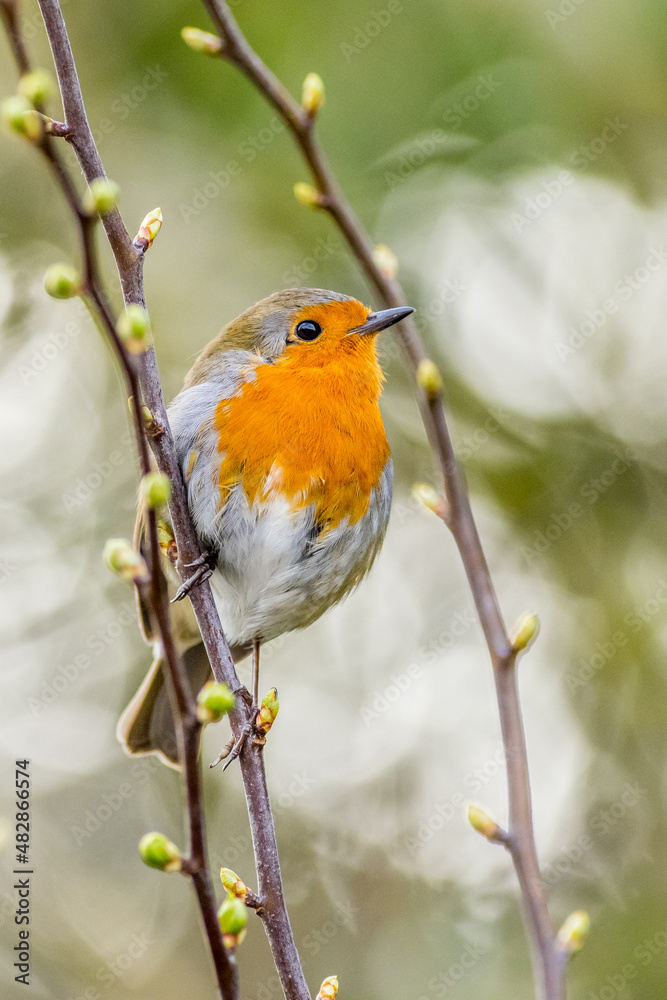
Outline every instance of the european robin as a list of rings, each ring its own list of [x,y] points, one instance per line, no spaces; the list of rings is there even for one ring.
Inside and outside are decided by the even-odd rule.
[[[199,355],[168,412],[194,525],[205,557],[197,577],[208,575],[225,633],[236,661],[253,650],[253,697],[256,705],[259,644],[287,632],[308,626],[357,586],[370,569],[386,534],[392,495],[393,466],[378,403],[383,380],[376,349],[377,334],[414,312],[408,306],[375,312],[354,298],[327,290],[300,288],[282,291],[265,298],[233,320]],[[119,721],[118,736],[130,754],[156,753],[173,766],[178,766],[174,726],[163,678],[159,646],[146,679]],[[210,671],[189,600],[174,605],[173,625],[196,695]],[[146,639],[153,640],[148,612],[141,608]]]

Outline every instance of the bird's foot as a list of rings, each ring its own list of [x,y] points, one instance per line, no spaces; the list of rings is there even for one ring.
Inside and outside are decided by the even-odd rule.
[[[248,739],[252,738],[253,744],[262,745],[267,741],[263,738],[263,734],[257,729],[255,721],[259,712],[256,706],[252,706],[250,716],[239,736],[235,741],[233,736],[223,749],[222,754],[215,763],[217,764],[220,760],[228,758],[223,768],[223,772],[239,757]]]
[[[235,739],[233,735],[224,746],[215,760],[209,764],[209,768],[213,768],[219,764],[220,762],[228,757],[234,748]]]
[[[261,705],[252,704],[254,700],[246,688],[242,687],[233,693],[242,698],[250,708],[243,728],[237,739],[232,736],[216,760],[209,766],[214,767],[221,761],[227,759],[223,772],[240,754],[247,741],[251,736],[253,744],[261,747],[266,744],[266,737],[276,719],[279,708],[278,693],[276,688],[272,688],[263,699]]]
[[[266,735],[260,725],[261,713],[261,707],[252,704],[252,698],[244,686],[235,693],[241,697],[250,708],[247,720],[237,739],[232,735],[221,751],[217,758],[209,765],[211,769],[223,760],[227,760],[223,772],[239,757],[247,740],[251,738],[254,745],[262,746],[266,744]]]
[[[251,734],[254,728],[254,723],[249,720],[245,725],[238,738],[235,742],[232,736],[232,747],[228,755],[228,759],[223,767],[223,772],[239,757],[248,738]]]
[[[186,564],[186,568],[195,570],[180,586],[171,602],[174,603],[183,599],[196,587],[200,585],[211,576],[216,566],[217,560],[216,556],[211,552],[204,552],[192,563]]]

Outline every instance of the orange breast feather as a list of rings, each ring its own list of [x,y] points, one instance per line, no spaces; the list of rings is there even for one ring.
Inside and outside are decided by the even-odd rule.
[[[256,370],[256,380],[245,384],[238,396],[220,402],[216,409],[216,426],[222,458],[219,483],[223,505],[230,487],[241,482],[249,502],[284,498],[296,509],[315,503],[317,523],[331,529],[347,516],[353,524],[366,514],[370,493],[377,484],[390,454],[378,405],[382,378],[371,337],[337,345],[335,356],[320,350],[317,355],[304,353],[304,347],[288,347],[274,365],[260,364]]]

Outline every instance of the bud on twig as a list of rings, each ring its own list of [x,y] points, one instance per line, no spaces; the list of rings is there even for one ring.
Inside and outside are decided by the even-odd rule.
[[[514,628],[511,640],[513,652],[517,653],[527,649],[539,634],[540,624],[538,616],[534,614],[528,614],[521,617],[517,622]]]
[[[232,952],[243,943],[247,932],[247,928],[245,928],[237,935],[223,933],[222,937],[224,946],[228,951]]]
[[[169,872],[181,870],[181,859],[179,851],[175,844],[162,834],[157,832],[152,832],[144,835],[139,843],[139,851],[142,860],[147,866]]]
[[[247,887],[238,876],[235,872],[227,868],[221,868],[220,873],[222,883],[230,895],[242,899],[244,899],[248,891]]]
[[[158,519],[157,524],[157,531],[158,543],[161,550],[171,563],[175,564],[177,560],[177,548],[173,528],[164,520]]]
[[[293,188],[294,195],[298,202],[303,205],[310,208],[321,208],[325,206],[326,200],[322,194],[312,185],[304,182],[297,182]]]
[[[590,919],[587,911],[579,910],[569,915],[561,927],[557,935],[557,943],[560,950],[570,955],[579,952],[583,947],[590,931]]]
[[[438,493],[431,485],[424,483],[417,483],[413,485],[412,496],[444,521],[447,522],[449,517],[449,506],[447,500]]]
[[[143,404],[141,410],[144,423],[144,428],[147,435],[154,438],[159,437],[164,433],[164,429],[160,423],[156,418],[147,405]],[[131,399],[130,398],[130,408],[133,415],[134,413]]]
[[[186,45],[195,52],[213,56],[219,55],[223,48],[223,43],[221,39],[213,34],[193,27],[184,27],[181,31],[181,36]]]
[[[51,75],[48,71],[38,68],[25,74],[20,78],[17,89],[18,94],[30,101],[32,105],[42,105],[51,97],[54,91],[54,83]]]
[[[145,252],[152,244],[161,229],[163,221],[163,217],[160,208],[156,208],[145,217],[132,244],[137,248]]]
[[[391,280],[396,279],[398,272],[398,261],[396,256],[392,250],[387,246],[383,244],[378,244],[372,252],[372,258],[373,262],[384,278]]]
[[[197,698],[197,713],[199,720],[203,725],[217,722],[235,707],[235,697],[226,684],[213,681],[209,681],[200,691]]]
[[[43,124],[38,113],[33,109],[31,102],[26,98],[18,95],[7,98],[0,107],[0,114],[5,127],[16,134],[35,143],[39,142],[43,133]]]
[[[339,986],[337,976],[330,976],[323,981],[317,996],[316,1000],[335,1000]]]
[[[57,299],[67,299],[75,297],[81,294],[83,287],[81,278],[78,272],[70,266],[65,264],[56,264],[49,267],[45,275],[44,285],[47,293]]]
[[[481,808],[471,804],[468,804],[468,819],[472,827],[489,841],[495,843],[502,843],[506,840],[506,836],[500,826]]]
[[[83,197],[83,205],[86,212],[90,215],[106,216],[115,210],[120,193],[120,189],[116,183],[104,177],[100,177],[93,180]]]
[[[146,434],[150,437],[160,437],[164,432],[164,428],[146,404],[141,405],[141,415],[143,420],[143,424]],[[128,397],[128,405],[130,413],[133,419],[136,417],[134,405],[134,396]]]
[[[265,696],[262,701],[260,710],[256,718],[256,728],[266,735],[269,731],[276,719],[279,709],[279,702],[277,688],[272,688]]]
[[[309,73],[304,80],[302,91],[302,106],[310,118],[314,119],[318,112],[325,102],[325,90],[322,78],[316,73]]]
[[[141,306],[137,304],[129,304],[119,318],[116,329],[119,337],[128,351],[133,354],[143,353],[149,349],[152,343],[149,318],[147,311]]]
[[[46,133],[58,137],[66,137],[70,135],[72,131],[67,124],[55,120],[43,114],[37,114],[40,120]]]
[[[147,566],[141,554],[134,549],[128,540],[120,538],[113,538],[106,541],[103,552],[103,559],[109,570],[125,581],[137,584],[147,583],[150,579]]]
[[[227,947],[234,947],[241,943],[241,936],[245,929],[248,921],[248,911],[245,903],[242,898],[229,894],[218,910],[218,919],[221,930],[225,938],[231,939]]]
[[[139,495],[140,501],[152,510],[158,509],[166,505],[171,497],[172,487],[169,477],[158,472],[143,475],[139,489]]]
[[[442,391],[442,379],[439,370],[433,361],[429,359],[423,359],[419,364],[417,370],[417,383],[424,389],[429,400],[432,401],[436,400]]]

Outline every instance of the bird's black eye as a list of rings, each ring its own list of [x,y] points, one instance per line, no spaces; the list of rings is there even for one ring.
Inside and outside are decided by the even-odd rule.
[[[322,329],[319,323],[311,320],[306,320],[301,322],[296,326],[295,331],[296,335],[303,341],[313,341],[321,334]]]

